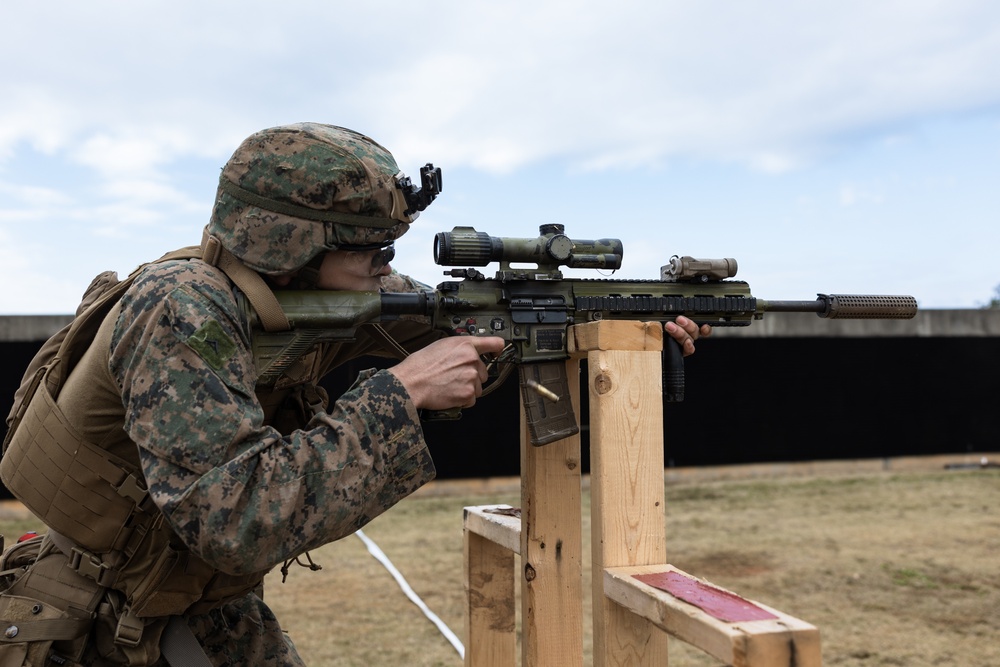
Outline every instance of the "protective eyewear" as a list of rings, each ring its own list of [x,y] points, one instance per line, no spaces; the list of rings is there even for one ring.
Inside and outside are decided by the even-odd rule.
[[[384,244],[361,244],[353,245],[345,244],[339,245],[337,249],[350,252],[363,252],[378,251],[373,255],[371,263],[374,271],[378,271],[392,261],[395,255],[394,243]]]

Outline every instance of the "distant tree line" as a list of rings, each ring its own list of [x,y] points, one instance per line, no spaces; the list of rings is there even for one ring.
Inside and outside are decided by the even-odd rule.
[[[1000,285],[997,285],[994,289],[993,297],[985,304],[981,308],[988,309],[1000,309]]]

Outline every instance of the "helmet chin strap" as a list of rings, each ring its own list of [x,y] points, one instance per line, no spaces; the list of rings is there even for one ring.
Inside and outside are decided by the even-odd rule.
[[[317,288],[320,276],[320,268],[324,259],[325,253],[320,253],[315,256],[303,267],[302,267],[292,279],[288,286],[289,289],[304,290],[312,290]]]

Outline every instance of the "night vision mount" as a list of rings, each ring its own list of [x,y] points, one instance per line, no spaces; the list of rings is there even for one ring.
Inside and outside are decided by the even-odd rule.
[[[413,215],[426,209],[429,205],[442,190],[442,175],[441,168],[435,168],[432,163],[427,163],[420,171],[421,187],[416,187],[410,178],[405,176],[397,180],[397,186],[402,190],[407,206],[406,215]]]

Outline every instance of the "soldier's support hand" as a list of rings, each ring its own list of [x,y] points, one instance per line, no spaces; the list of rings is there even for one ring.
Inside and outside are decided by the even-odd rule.
[[[501,352],[505,344],[503,339],[498,337],[455,336],[439,340],[412,354],[390,370],[403,384],[417,408],[440,410],[471,407],[482,393],[482,384],[487,380],[487,369],[479,355],[494,355]]]
[[[674,339],[681,345],[684,356],[689,356],[695,352],[695,346],[694,341],[701,337],[708,337],[711,333],[711,326],[707,324],[698,327],[696,323],[683,316],[678,316],[675,322],[666,322],[664,325],[665,332]]]

